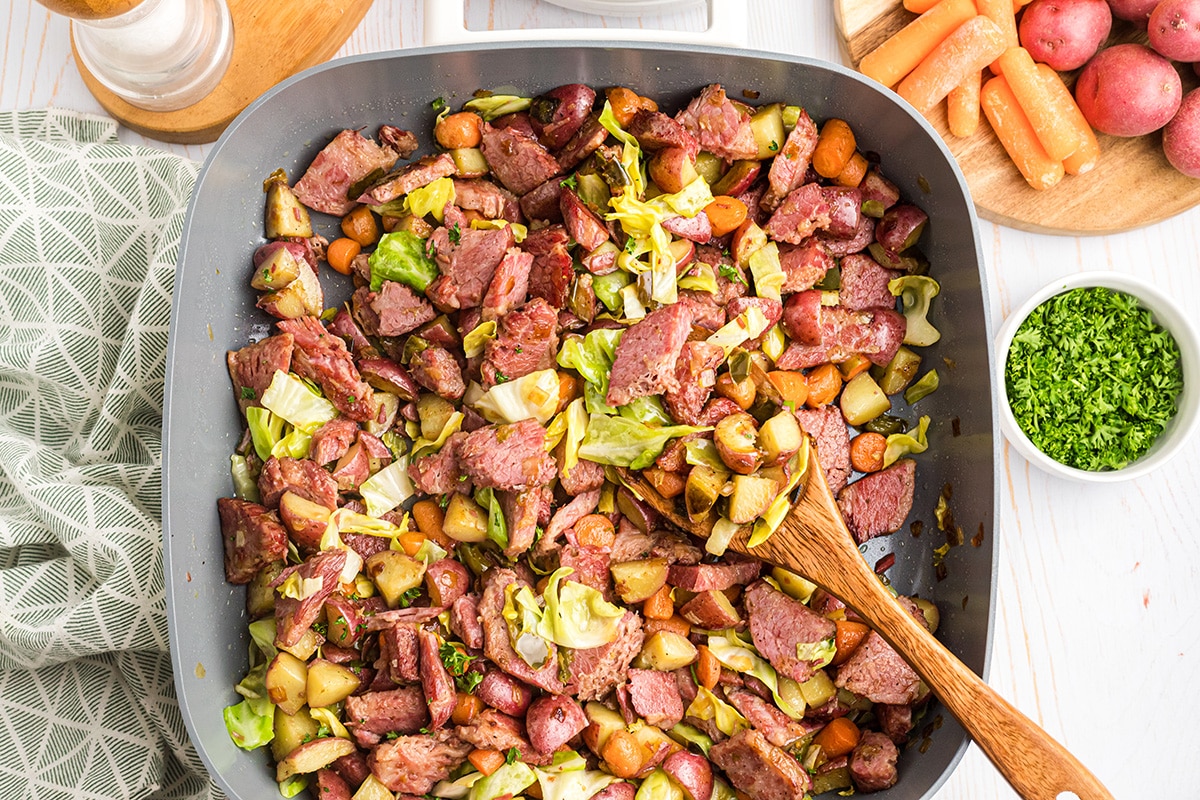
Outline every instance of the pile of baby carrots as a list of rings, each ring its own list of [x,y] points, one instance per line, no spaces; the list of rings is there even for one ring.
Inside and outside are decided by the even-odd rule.
[[[1016,13],[1031,0],[903,0],[904,8],[920,16],[864,57],[858,67],[862,73],[895,90],[924,115],[946,100],[948,126],[953,136],[966,137],[976,134],[981,109],[1014,164],[1031,187],[1041,190],[1057,185],[1066,174],[1082,174],[1094,168],[1100,156],[1099,143],[1063,81],[1051,67],[1035,63],[1027,51],[1019,46]]]

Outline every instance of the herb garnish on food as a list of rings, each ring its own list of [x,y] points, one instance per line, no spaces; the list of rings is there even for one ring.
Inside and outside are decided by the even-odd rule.
[[[1177,343],[1132,296],[1101,287],[1072,290],[1048,300],[1033,311],[1014,336],[1005,367],[1006,391],[1015,419],[1037,448],[1063,464],[1088,471],[1115,470],[1126,466],[1146,452],[1176,412],[1176,399],[1183,386],[1180,352]]]

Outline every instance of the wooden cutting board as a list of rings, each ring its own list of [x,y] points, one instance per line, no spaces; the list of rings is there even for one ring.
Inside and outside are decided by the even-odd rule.
[[[949,134],[943,103],[928,116],[955,156],[965,176],[980,215],[993,222],[1028,231],[1072,235],[1108,234],[1159,222],[1200,204],[1200,181],[1175,172],[1161,151],[1161,133],[1135,138],[1121,138],[1098,134],[1103,154],[1097,167],[1084,175],[1065,177],[1061,183],[1047,191],[1034,190],[1021,178],[984,118],[975,136],[963,139]],[[849,62],[856,67],[863,56],[916,17],[897,0],[834,0],[836,22]],[[1145,41],[1145,35],[1126,22],[1115,20],[1110,44],[1122,41]],[[1191,68],[1181,70],[1185,94],[1199,83]],[[1074,86],[1075,72],[1064,76],[1069,86]]]
[[[357,26],[372,5],[372,0],[227,0],[234,27],[234,48],[228,70],[218,86],[204,99],[183,109],[167,112],[149,111],[132,106],[107,89],[85,68],[76,54],[75,61],[89,90],[112,116],[125,125],[151,138],[185,144],[198,144],[214,141],[231,121],[250,103],[270,87],[301,70],[322,62],[333,56]]]

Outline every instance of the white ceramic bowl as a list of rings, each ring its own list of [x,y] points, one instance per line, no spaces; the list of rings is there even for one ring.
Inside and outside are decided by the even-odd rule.
[[[997,400],[1001,429],[1008,440],[1026,459],[1048,473],[1071,480],[1094,483],[1112,483],[1140,477],[1162,466],[1179,452],[1200,424],[1200,338],[1194,325],[1164,293],[1152,285],[1129,275],[1111,272],[1086,272],[1065,277],[1047,284],[1007,317],[996,338],[995,381],[999,390]],[[1183,372],[1183,389],[1177,400],[1177,412],[1164,431],[1144,455],[1120,470],[1102,471],[1087,471],[1068,466],[1051,458],[1039,450],[1020,428],[1008,403],[1005,378],[1005,369],[1012,340],[1021,324],[1042,302],[1075,288],[1106,287],[1135,297],[1150,311],[1154,320],[1173,335],[1180,349]]]
[[[627,16],[646,14],[668,13],[701,4],[704,0],[547,0],[553,4],[580,12],[600,15]]]

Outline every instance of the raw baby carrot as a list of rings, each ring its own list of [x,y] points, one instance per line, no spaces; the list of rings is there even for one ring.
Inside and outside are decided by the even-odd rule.
[[[1065,176],[1062,163],[1048,156],[1004,77],[998,76],[988,81],[983,87],[981,93],[981,107],[1004,148],[1029,185],[1034,189],[1043,190],[1055,185]]]
[[[971,137],[978,128],[980,116],[980,106],[979,101],[982,79],[981,71],[974,71],[965,80],[953,88],[947,96],[948,126],[952,134],[959,137]]]
[[[1078,149],[1063,161],[1065,171],[1069,174],[1076,175],[1088,172],[1097,165],[1100,155],[1100,145],[1090,125],[1084,117],[1069,90],[1055,71],[1046,64],[1037,64],[1038,71],[1061,107],[1066,118],[1076,130],[1080,138],[1081,143]]]
[[[1015,14],[1010,0],[976,0],[976,4],[980,14],[988,17],[999,27],[1004,37],[1006,49],[1020,46]],[[994,63],[991,68],[994,73],[999,74]]]
[[[903,7],[907,10],[913,13],[920,14],[924,13],[937,4],[941,0],[903,0]]]
[[[1066,111],[1042,78],[1032,58],[1024,48],[1017,47],[1006,50],[999,60],[1002,73],[1048,155],[1056,161],[1064,160],[1078,149],[1081,143],[1079,133],[1068,120]]]
[[[862,73],[888,87],[892,87],[909,73],[943,40],[962,24],[977,14],[974,0],[942,0],[926,12],[911,22],[862,59],[858,67]]]
[[[980,71],[1004,52],[1005,47],[1001,31],[989,18],[980,15],[967,20],[941,42],[899,85],[896,90],[899,94],[922,113],[928,113],[970,74]]]

